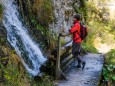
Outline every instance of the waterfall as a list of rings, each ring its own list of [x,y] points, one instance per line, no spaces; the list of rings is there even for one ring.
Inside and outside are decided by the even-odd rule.
[[[21,19],[19,15],[18,8],[15,2],[13,1],[15,0],[2,0],[2,4],[3,4],[5,9],[4,12],[4,16],[3,23],[7,31],[7,39],[12,46],[13,46],[17,53],[20,57],[27,71],[33,76],[37,75],[40,72],[39,69],[41,65],[42,64],[46,61],[46,57],[45,59],[44,57],[38,45],[38,44],[35,43],[29,35],[27,30],[28,30],[26,26],[24,26],[24,25],[21,21]]]

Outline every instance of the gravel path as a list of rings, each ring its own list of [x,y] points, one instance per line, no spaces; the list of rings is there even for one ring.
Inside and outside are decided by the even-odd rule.
[[[104,61],[104,57],[100,54],[92,54],[90,53],[88,54],[81,58],[84,58],[82,59],[86,61],[86,65],[84,69],[85,70],[79,69],[73,66],[70,68],[69,67],[69,71],[67,71],[66,75],[68,79],[67,81],[65,80],[59,81],[58,85],[56,86],[98,86],[98,85],[102,71],[102,69]]]

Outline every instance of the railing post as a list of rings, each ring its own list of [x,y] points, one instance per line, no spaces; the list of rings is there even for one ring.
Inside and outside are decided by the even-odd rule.
[[[60,79],[61,75],[60,68],[60,52],[61,48],[60,50],[61,46],[61,38],[62,37],[58,36],[58,47],[57,51],[58,49],[57,53],[56,66],[56,79]]]
[[[63,79],[68,80],[65,75],[62,71],[60,67],[60,58],[61,46],[61,36],[59,34],[58,39],[58,47],[57,52],[56,65],[56,78],[57,80],[62,78],[63,76]]]

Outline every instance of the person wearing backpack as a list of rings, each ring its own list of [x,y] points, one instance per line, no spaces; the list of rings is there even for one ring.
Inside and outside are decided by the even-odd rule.
[[[81,68],[84,69],[86,62],[84,61],[80,58],[81,46],[82,40],[85,38],[86,34],[85,32],[87,31],[82,31],[83,28],[85,30],[86,29],[82,24],[81,26],[80,21],[81,17],[80,14],[77,14],[73,16],[73,24],[74,24],[70,30],[69,29],[69,33],[65,34],[61,34],[60,32],[60,36],[61,36],[65,37],[63,36],[73,35],[73,39],[72,48],[72,53],[73,57],[77,59],[78,60],[78,64],[77,67],[79,68],[83,67]],[[83,35],[84,33],[84,37]]]

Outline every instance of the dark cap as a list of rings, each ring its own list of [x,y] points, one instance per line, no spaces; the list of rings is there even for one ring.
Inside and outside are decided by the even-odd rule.
[[[79,14],[77,14],[72,17],[78,19],[76,20],[81,20],[81,15]]]

